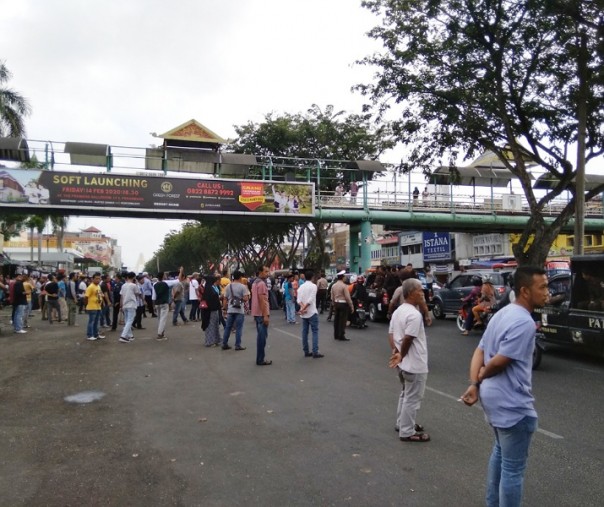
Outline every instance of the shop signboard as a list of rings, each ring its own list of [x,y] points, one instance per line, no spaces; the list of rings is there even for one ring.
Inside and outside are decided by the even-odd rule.
[[[451,259],[451,240],[450,233],[440,232],[424,232],[422,237],[423,241],[423,257],[425,263],[441,261],[447,261]]]

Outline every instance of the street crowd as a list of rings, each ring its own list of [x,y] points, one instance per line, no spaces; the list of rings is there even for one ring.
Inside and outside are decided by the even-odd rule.
[[[423,287],[412,266],[376,270],[366,282],[362,276],[352,281],[345,271],[339,271],[330,284],[323,273],[293,271],[280,278],[270,277],[268,266],[259,266],[253,278],[247,279],[241,271],[185,275],[182,267],[176,276],[167,277],[162,272],[152,279],[148,273],[119,273],[112,276],[95,273],[91,276],[57,273],[34,278],[25,273],[17,273],[12,279],[0,278],[0,302],[12,304],[11,323],[16,334],[26,334],[32,312],[39,310],[42,319],[50,325],[64,324],[75,327],[78,314],[87,313],[86,341],[104,340],[104,330],[116,331],[120,324],[119,343],[131,343],[134,339],[133,329],[143,330],[142,317],[157,318],[157,341],[166,340],[168,316],[172,310],[172,325],[177,326],[199,321],[205,336],[205,346],[231,350],[230,337],[235,332],[234,348],[237,352],[246,349],[241,338],[246,314],[251,315],[256,325],[256,365],[262,366],[272,365],[265,353],[272,310],[283,309],[286,324],[297,325],[301,318],[302,351],[305,357],[317,359],[325,356],[319,351],[319,315],[330,309],[328,320],[334,319],[334,340],[348,341],[344,332],[355,314],[355,301],[366,297],[361,287],[382,287],[391,292],[388,339],[392,352],[387,366],[396,370],[401,387],[396,414],[395,429],[401,442],[430,442],[431,437],[416,420],[424,395],[428,374],[428,344],[425,327],[431,325]],[[546,304],[549,295],[546,270],[534,267],[519,267],[514,274],[514,302],[499,310],[492,318],[471,360],[469,373],[470,384],[459,400],[470,407],[480,401],[495,438],[487,473],[487,506],[521,506],[524,476],[531,438],[537,428],[537,415],[531,390],[535,325],[530,313]]]

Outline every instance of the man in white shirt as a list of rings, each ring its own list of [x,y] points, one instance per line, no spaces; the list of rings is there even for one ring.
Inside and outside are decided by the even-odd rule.
[[[389,332],[389,340],[392,351],[389,366],[397,369],[402,388],[398,403],[396,429],[398,430],[400,440],[406,442],[428,442],[430,437],[416,421],[416,415],[424,395],[428,372],[428,357],[426,337],[424,327],[424,319],[417,307],[424,299],[423,289],[420,281],[412,277],[403,282],[402,288],[404,303],[397,308],[391,317]]]
[[[191,308],[189,316],[189,321],[194,322],[198,320],[197,318],[199,309],[199,303],[198,299],[197,290],[199,286],[199,280],[198,282],[199,273],[195,272],[191,276],[189,284],[189,301],[191,304]]]
[[[305,278],[306,282],[299,286],[297,293],[297,302],[300,306],[299,314],[302,319],[302,340],[303,350],[305,357],[321,358],[325,356],[319,353],[318,339],[319,341],[318,325],[319,321],[316,304],[317,287],[315,284],[314,273],[307,270]],[[308,340],[309,326],[312,331],[312,353],[310,352]]]

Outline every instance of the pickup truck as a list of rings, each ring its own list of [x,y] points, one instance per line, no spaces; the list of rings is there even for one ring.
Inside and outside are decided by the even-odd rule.
[[[604,255],[584,255],[572,257],[571,262],[571,273],[566,275],[556,275],[549,280],[550,294],[550,301],[544,308],[537,310],[541,315],[541,331],[545,347],[551,344],[555,345],[582,349],[600,357],[604,357]]]

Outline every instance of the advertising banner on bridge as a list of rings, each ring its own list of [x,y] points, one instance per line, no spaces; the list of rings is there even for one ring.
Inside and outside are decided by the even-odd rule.
[[[447,261],[451,259],[451,239],[449,233],[439,232],[424,232],[422,237],[423,243],[423,257],[425,262]]]
[[[69,209],[112,208],[133,211],[157,211],[178,213],[257,214],[314,215],[314,183],[290,183],[252,180],[173,178],[161,176],[145,176],[105,173],[101,174],[0,168],[0,207],[8,205],[20,208],[41,206],[48,207],[61,207]]]

